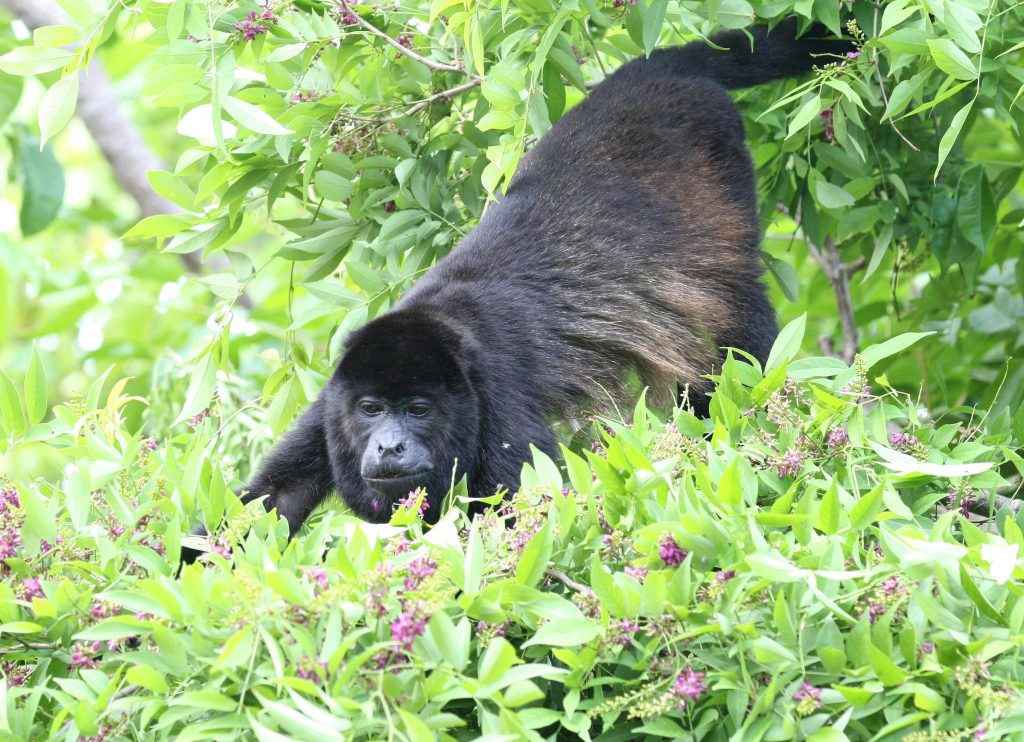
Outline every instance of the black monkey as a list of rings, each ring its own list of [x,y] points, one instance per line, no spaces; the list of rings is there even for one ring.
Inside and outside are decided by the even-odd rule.
[[[795,20],[772,29],[751,27],[753,42],[737,30],[713,38],[727,53],[700,42],[658,51],[624,65],[567,114],[523,158],[505,196],[489,208],[477,227],[391,310],[352,334],[336,369],[322,393],[266,459],[242,499],[261,498],[288,520],[293,534],[330,491],[336,490],[358,516],[370,521],[387,521],[397,500],[420,486],[428,491],[426,520],[434,522],[453,477],[466,474],[473,495],[490,495],[500,486],[515,489],[531,443],[552,455],[556,450],[548,419],[571,414],[588,400],[622,392],[624,376],[634,370],[651,389],[664,393],[686,384],[694,410],[706,414],[709,383],[704,377],[722,361],[722,347],[737,347],[764,361],[778,330],[760,278],[760,229],[753,170],[740,115],[726,91],[799,74],[852,48],[847,42],[797,39]]]

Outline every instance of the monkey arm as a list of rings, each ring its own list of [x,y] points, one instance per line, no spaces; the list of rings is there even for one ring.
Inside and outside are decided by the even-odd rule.
[[[334,484],[330,463],[328,458],[323,419],[325,404],[324,394],[321,394],[294,426],[266,457],[256,475],[252,477],[240,496],[243,504],[261,498],[267,510],[277,509],[279,515],[288,521],[291,535],[294,535],[309,515],[332,491]],[[191,563],[202,553],[186,546],[182,551],[182,561]],[[205,535],[208,531],[200,525],[192,535]]]

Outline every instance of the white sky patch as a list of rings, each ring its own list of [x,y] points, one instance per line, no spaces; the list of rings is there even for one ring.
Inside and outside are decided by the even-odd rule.
[[[6,199],[0,199],[0,232],[12,232],[18,225],[19,221],[18,212],[15,208],[13,203]]]
[[[79,323],[78,330],[77,342],[80,348],[86,352],[93,352],[99,349],[103,345],[104,331],[104,323],[99,313],[91,311],[85,313]]]
[[[114,260],[118,259],[124,254],[124,246],[122,241],[118,239],[110,239],[105,242],[102,249],[103,255],[106,259]]]
[[[124,286],[123,281],[118,278],[108,278],[101,282],[96,289],[96,296],[101,303],[107,304],[111,303],[122,293]]]
[[[43,351],[50,352],[56,352],[60,346],[60,336],[53,332],[38,339],[38,345]]]
[[[167,309],[171,302],[179,296],[181,292],[181,284],[178,282],[166,282],[162,286],[157,299],[156,311],[162,314],[167,312]]]

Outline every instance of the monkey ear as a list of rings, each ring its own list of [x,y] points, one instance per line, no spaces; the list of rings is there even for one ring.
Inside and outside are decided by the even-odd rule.
[[[467,384],[466,374],[467,342],[451,325],[429,314],[413,310],[400,310],[385,315],[369,323],[351,336],[338,367],[338,375],[345,381],[368,383],[385,391],[392,390],[402,396],[417,386],[438,386],[458,387]]]

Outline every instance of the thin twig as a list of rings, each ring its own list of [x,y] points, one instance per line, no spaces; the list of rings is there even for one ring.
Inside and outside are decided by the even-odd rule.
[[[878,51],[877,47],[872,49],[872,63],[874,67],[882,98],[886,108],[888,110],[889,102],[880,68]],[[916,152],[920,151],[919,147],[913,144],[898,128],[890,115],[888,122],[891,127],[902,140]],[[878,0],[876,0],[875,5],[873,23],[873,38],[877,38],[878,30],[878,21],[879,5]]]
[[[449,98],[479,86],[482,82],[481,78],[475,76],[467,82],[449,89],[433,94],[415,104],[406,111],[384,120],[382,123],[391,123],[401,118],[414,115],[435,101]]]
[[[840,358],[848,365],[852,363],[859,349],[858,338],[858,329],[856,324],[849,277],[863,266],[861,258],[848,264],[843,263],[841,254],[833,239],[827,235],[822,246],[814,244],[802,227],[799,205],[795,214],[790,212],[785,204],[779,203],[776,208],[788,215],[797,223],[809,252],[822,269],[832,288],[836,298],[842,333],[842,350],[836,354],[830,342],[826,343],[819,339],[819,344],[825,354]]]
[[[452,72],[467,75],[465,68],[440,63],[426,58],[402,45],[399,41],[380,30],[367,21],[360,15],[352,9],[346,0],[340,0],[341,7],[351,15],[359,26],[382,39],[395,48],[404,55],[435,71],[442,72]]]
[[[966,500],[966,506],[970,513],[978,515],[987,516],[1005,507],[1015,516],[1024,508],[1024,500],[993,493],[986,497],[976,495]]]
[[[546,569],[544,574],[564,584],[568,587],[578,592],[585,593],[590,592],[590,588],[574,580],[561,570],[553,569]]]

